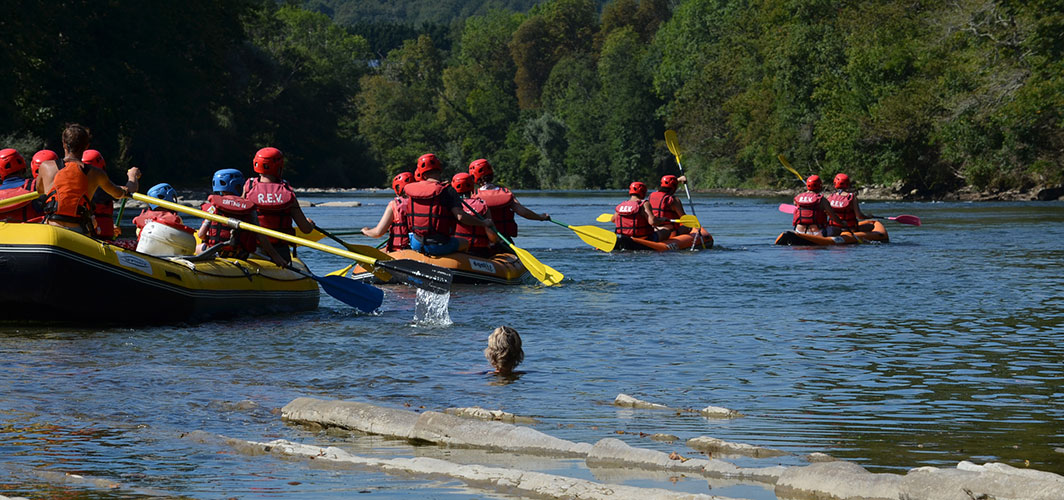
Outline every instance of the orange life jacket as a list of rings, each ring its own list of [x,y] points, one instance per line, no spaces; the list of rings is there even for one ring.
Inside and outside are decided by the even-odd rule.
[[[649,224],[644,210],[645,200],[628,200],[616,206],[614,211],[617,215],[615,223],[616,227],[615,231],[617,234],[626,236],[644,238],[653,233],[653,227]]]
[[[496,188],[494,189],[479,189],[473,196],[484,201],[486,205],[490,210],[492,219],[499,233],[510,239],[518,235],[518,229],[515,219],[515,213],[513,209],[514,194],[509,190],[505,188]]]
[[[208,197],[208,201],[201,207],[204,211],[245,222],[252,223],[256,205],[243,197],[232,195],[221,195],[213,194]],[[248,254],[256,250],[258,242],[256,234],[246,231],[239,231],[237,239],[237,246],[227,245],[222,247],[219,251],[219,255],[225,256],[234,256],[238,258],[246,258]],[[208,248],[217,244],[229,242],[234,229],[223,223],[212,221],[208,221],[206,236],[204,240]]]
[[[244,185],[244,197],[253,203],[258,212],[259,225],[266,228],[276,230],[287,234],[296,235],[292,225],[291,209],[298,205],[295,194],[286,181],[274,183],[264,183],[250,177]],[[289,245],[289,243],[275,238],[268,238],[272,244],[278,244]]]
[[[468,226],[458,222],[455,227],[455,236],[468,240],[470,250],[485,251],[492,245],[487,235],[486,228],[482,226]],[[489,209],[484,199],[477,198],[464,199],[463,211],[475,217],[484,218],[488,215]]]
[[[841,226],[833,220],[828,220],[828,225],[839,227],[856,227],[858,223],[856,211],[853,203],[854,197],[853,193],[842,191],[838,191],[828,197],[829,203],[839,217],[846,226]]]
[[[429,240],[435,242],[446,242],[454,231],[456,220],[449,207],[443,207],[443,191],[449,187],[441,183],[426,181],[421,181],[405,185],[403,192],[409,197],[410,209],[406,216],[407,224],[410,232],[420,237],[422,241]]]
[[[53,180],[52,189],[47,198],[44,209],[48,219],[52,219],[63,222],[76,223],[86,227],[91,227],[92,205],[88,195],[88,172],[91,167],[77,160],[68,160],[60,167]]]
[[[0,221],[7,222],[26,222],[42,215],[35,205],[35,200],[29,200],[17,204],[0,207]],[[34,192],[36,190],[30,189],[33,183],[33,179],[27,179],[23,184],[14,188],[0,190],[0,200],[11,198]]]
[[[824,229],[827,216],[825,211],[821,208],[822,195],[811,191],[807,191],[795,196],[794,203],[796,206],[792,219],[792,226],[803,225],[816,225]]]
[[[649,201],[653,215],[658,218],[674,220],[679,218],[679,214],[672,208],[675,200],[675,196],[662,191],[655,191],[649,195]],[[675,227],[675,223],[664,223],[664,226]]]
[[[410,248],[409,233],[406,217],[410,207],[410,203],[408,198],[398,196],[394,198],[393,209],[393,221],[389,231],[389,237],[386,249],[389,252]]]

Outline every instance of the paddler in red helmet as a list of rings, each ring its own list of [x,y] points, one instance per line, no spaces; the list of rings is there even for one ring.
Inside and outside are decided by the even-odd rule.
[[[524,206],[510,190],[494,183],[494,170],[488,160],[481,158],[469,163],[469,173],[478,187],[471,197],[483,199],[491,213],[491,218],[495,224],[500,234],[512,240],[518,233],[518,227],[515,218],[515,214],[529,220],[546,221],[551,220],[548,213],[537,213]]]
[[[792,220],[795,232],[799,233],[823,236],[822,232],[826,227],[828,217],[840,225],[845,225],[830,205],[827,199],[820,194],[823,188],[822,181],[818,175],[811,175],[806,180],[806,186],[807,190],[794,197],[795,209]]]
[[[442,166],[435,154],[427,153],[418,159],[414,182],[406,185],[404,191],[410,199],[410,210],[406,218],[410,233],[411,248],[426,255],[443,255],[468,249],[469,241],[452,236],[457,222],[473,226],[495,227],[490,218],[482,221],[464,211],[457,193],[454,188],[441,182]]]
[[[385,251],[391,252],[410,248],[409,230],[406,224],[406,214],[409,210],[409,201],[404,192],[405,186],[414,181],[414,175],[409,172],[401,172],[392,179],[392,188],[396,197],[388,203],[377,225],[373,228],[364,227],[360,230],[366,237],[377,238],[388,234],[388,239]]]
[[[874,215],[862,213],[856,193],[851,191],[851,181],[848,175],[844,173],[839,173],[832,179],[836,191],[828,197],[829,204],[844,224],[840,225],[834,220],[828,221],[828,226],[825,231],[825,236],[840,236],[844,231],[861,230],[858,226],[859,220],[872,219]]]
[[[31,193],[35,191],[33,187],[33,180],[29,175],[29,170],[23,157],[13,148],[0,149],[0,199],[6,199]],[[0,221],[9,222],[25,222],[35,219],[40,216],[36,200],[31,200],[0,208]]]
[[[491,219],[491,214],[489,208],[483,199],[471,197],[474,191],[474,179],[469,173],[459,172],[454,175],[451,180],[451,185],[458,194],[463,204],[462,208],[466,213],[482,219]],[[485,227],[477,226],[471,226],[458,222],[455,228],[455,236],[469,241],[468,253],[484,257],[490,256],[494,253],[491,248],[497,237],[493,232],[488,232]]]
[[[281,176],[284,164],[284,156],[278,148],[266,147],[259,150],[253,158],[253,171],[259,174],[257,178],[248,178],[243,187],[243,197],[255,205],[261,227],[292,235],[296,234],[291,224],[295,223],[302,232],[309,233],[314,230],[313,222],[305,216],[297,200],[294,192],[289,185]],[[285,262],[291,262],[291,257],[289,243],[275,238],[267,238]]]
[[[685,214],[681,201],[674,196],[680,182],[686,182],[686,177],[682,176],[678,177],[674,175],[664,175],[660,181],[660,187],[649,196],[648,204],[653,215],[657,241],[666,240],[674,234],[679,235],[689,233],[691,228],[670,221],[678,219]]]
[[[629,198],[615,207],[615,213],[612,220],[615,224],[615,233],[622,236],[641,238],[657,241],[654,229],[655,218],[646,199],[647,187],[643,182],[635,181],[630,184],[628,192]]]

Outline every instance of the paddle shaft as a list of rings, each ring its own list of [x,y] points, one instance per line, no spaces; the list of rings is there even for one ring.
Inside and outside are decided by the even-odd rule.
[[[209,213],[204,211],[137,193],[132,193],[132,197],[137,200],[223,224],[235,229],[242,229],[291,243],[309,247],[318,250],[354,260],[358,262],[371,265],[376,264],[377,260],[366,256],[315,242],[239,220]]]
[[[668,130],[666,136],[666,142],[669,149],[674,154],[681,176],[685,176],[680,158],[678,148],[678,144],[675,144],[675,132]],[[688,187],[688,183],[684,182],[685,193],[689,203],[691,214],[697,217],[692,198]],[[705,243],[699,230],[696,236],[696,241],[700,243],[703,249],[705,249]],[[694,250],[694,244],[690,249]]]
[[[32,192],[2,200],[0,200],[0,207],[2,207],[17,204],[26,201],[30,201],[36,199],[41,196],[41,195],[36,192]]]

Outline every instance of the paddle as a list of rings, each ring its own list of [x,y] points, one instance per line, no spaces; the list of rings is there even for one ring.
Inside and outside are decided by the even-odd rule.
[[[670,219],[670,222],[677,223],[687,227],[697,229],[702,227],[697,217],[691,214],[681,216],[679,219]],[[604,213],[596,218],[596,222],[612,222],[612,218],[614,214]]]
[[[0,200],[0,207],[12,205],[36,199],[41,196],[41,195],[36,192],[32,192],[2,200]]]
[[[793,168],[782,154],[778,154],[777,157],[783,166],[792,173],[798,178],[800,182],[804,183],[805,181],[804,177],[800,174]]]
[[[314,233],[322,234],[339,243],[350,251],[373,257],[379,261],[387,261],[394,260],[394,258],[374,247],[363,245],[347,243],[335,235],[326,230],[319,227],[315,226]],[[363,267],[383,282],[388,282],[393,278],[390,273],[382,269],[378,270],[376,266],[371,264],[363,264]],[[354,267],[354,263],[344,268],[327,274],[327,276],[343,276]]]
[[[408,259],[383,261],[357,253],[340,249],[234,219],[210,213],[204,211],[137,193],[132,193],[134,199],[223,224],[235,229],[242,229],[351,259],[363,264],[374,265],[385,269],[398,281],[439,294],[449,293],[452,276],[452,271],[429,264]]]
[[[329,276],[321,277],[309,272],[304,272],[292,266],[288,266],[289,269],[299,274],[313,279],[318,282],[325,291],[331,296],[342,302],[365,312],[372,312],[379,308],[383,301],[383,291],[365,283],[340,276]]]
[[[921,221],[919,217],[912,215],[907,215],[903,214],[903,215],[887,217],[881,216],[870,217],[872,218],[881,219],[886,219],[903,224],[917,226],[921,226]],[[789,204],[779,204],[779,211],[792,214],[796,211],[796,206]]]
[[[665,135],[666,145],[675,158],[681,174],[684,175],[678,144],[678,137],[674,130],[669,129],[665,131]],[[686,195],[689,202],[689,206],[693,218],[695,211],[687,183],[685,181],[684,186]],[[698,231],[696,237],[696,242],[700,242],[703,249],[705,249],[705,244],[700,231]],[[691,250],[694,251],[694,245],[692,245]],[[700,224],[695,228],[701,228]]]
[[[549,221],[572,230],[582,240],[586,243],[596,248],[605,252],[610,252],[614,249],[617,242],[617,236],[614,232],[594,226],[587,225],[579,226],[572,226],[552,219]]]
[[[496,229],[491,227],[500,240],[508,244],[528,271],[538,280],[547,286],[551,286],[557,284],[562,281],[564,275],[550,267],[543,264],[527,251],[516,246]],[[481,216],[464,200],[460,199],[461,203],[467,208],[469,212],[482,221],[486,220]]]

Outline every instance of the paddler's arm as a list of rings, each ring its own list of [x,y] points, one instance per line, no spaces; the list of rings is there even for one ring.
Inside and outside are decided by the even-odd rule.
[[[58,167],[56,161],[52,160],[41,162],[38,172],[37,190],[39,194],[47,194],[51,189],[54,177],[58,171]]]
[[[90,192],[96,192],[92,188],[93,182],[100,189],[115,199],[120,199],[128,197],[131,193],[135,193],[139,189],[139,184],[138,180],[141,174],[139,167],[132,167],[127,172],[128,182],[123,186],[119,186],[111,182],[104,171],[97,169],[89,169]]]
[[[648,221],[651,226],[660,226],[665,225],[670,223],[669,219],[663,218],[659,218],[654,216],[650,203],[643,203],[643,211]]]
[[[377,225],[373,228],[365,227],[361,229],[362,234],[371,238],[378,238],[388,233],[394,221],[394,207],[395,201],[393,198],[388,204]]]
[[[298,203],[296,203],[290,211],[290,215],[301,232],[309,234],[314,231],[314,224],[310,219],[306,217]]]
[[[857,229],[856,228],[852,228],[848,225],[841,219],[830,205],[826,198],[821,198],[821,206],[823,210],[827,213],[831,220],[835,221],[840,227],[844,227],[849,228],[851,232]],[[825,230],[822,227],[821,230]]]
[[[479,226],[493,228],[496,227],[490,217],[486,217],[482,220],[465,212],[461,207],[452,207],[451,209],[452,213],[457,220],[464,225],[471,226]]]
[[[523,206],[515,197],[512,202],[512,208],[515,213],[526,219],[542,221],[549,221],[550,217],[548,213],[537,213]]]

